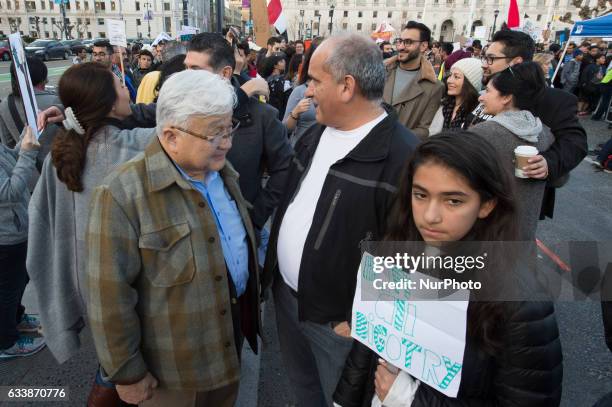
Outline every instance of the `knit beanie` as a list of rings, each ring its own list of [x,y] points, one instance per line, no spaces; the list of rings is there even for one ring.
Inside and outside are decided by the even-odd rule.
[[[465,78],[474,88],[478,93],[482,88],[482,81],[483,75],[482,64],[480,60],[476,58],[464,58],[454,63],[452,69],[458,70],[462,72]]]

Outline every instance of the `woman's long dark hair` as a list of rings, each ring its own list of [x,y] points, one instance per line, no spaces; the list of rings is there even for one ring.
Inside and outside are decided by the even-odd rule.
[[[521,110],[527,110],[533,113],[546,86],[544,74],[540,66],[536,62],[528,61],[516,65],[510,66],[504,70],[492,76],[490,81],[495,89],[503,96],[511,95],[513,99],[514,108],[515,107]]]
[[[103,126],[116,101],[118,96],[115,89],[114,74],[105,66],[95,61],[71,66],[62,76],[59,82],[59,96],[63,106],[72,108],[78,121],[85,131],[85,135],[80,135],[73,130],[60,130],[54,140],[51,150],[52,162],[56,169],[58,178],[72,191],[80,193],[83,189],[81,177],[86,161],[86,153],[89,142],[98,130]]]
[[[493,200],[497,204],[486,219],[477,219],[471,230],[462,240],[481,242],[506,241],[518,241],[518,232],[516,218],[517,212],[511,175],[507,172],[499,155],[493,146],[486,139],[467,131],[444,131],[438,135],[433,136],[418,146],[403,171],[395,202],[388,220],[385,240],[409,242],[424,241],[415,223],[412,212],[412,198],[413,178],[418,168],[426,164],[435,163],[451,169],[465,179],[472,189],[477,192],[482,203]],[[487,302],[482,301],[471,303],[468,309],[468,337],[477,341],[484,350],[492,354],[502,345],[499,335],[499,328],[503,322],[504,304],[499,302]]]
[[[301,69],[299,74],[298,81],[296,85],[297,86],[301,85],[307,82],[310,78],[308,75],[308,71],[310,62],[312,55],[316,49],[325,38],[320,37],[316,37],[312,42],[309,48],[305,53]]]
[[[295,77],[298,72],[299,68],[302,63],[304,58],[304,54],[294,54],[289,62],[285,79],[291,81],[293,81]]]

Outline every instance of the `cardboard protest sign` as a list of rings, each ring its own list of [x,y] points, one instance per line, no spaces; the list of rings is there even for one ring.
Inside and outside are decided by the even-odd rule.
[[[482,26],[475,27],[475,28],[473,37],[482,40],[487,38],[487,27],[483,26]]]
[[[352,337],[367,346],[385,360],[408,373],[415,378],[450,397],[456,397],[460,386],[465,343],[469,290],[459,290],[452,294],[453,301],[431,300],[416,300],[408,289],[396,290],[380,290],[376,301],[362,301],[362,286],[372,286],[372,281],[379,276],[373,272],[373,256],[365,251],[358,272],[357,283],[352,312]],[[417,272],[410,274],[395,268],[391,273],[397,275],[394,281],[413,278],[417,279],[423,275]]]
[[[107,36],[111,45],[124,47],[127,48],[127,40],[125,26],[125,21],[123,20],[105,19],[107,31]]]
[[[36,120],[38,109],[34,89],[31,80],[22,41],[19,33],[9,34],[9,40],[13,63],[14,61],[21,97],[23,102],[27,123],[32,129],[37,140],[41,136],[38,130]]]

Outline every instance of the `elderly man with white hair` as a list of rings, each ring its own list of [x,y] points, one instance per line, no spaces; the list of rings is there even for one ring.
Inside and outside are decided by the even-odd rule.
[[[88,316],[101,366],[108,379],[115,384],[120,397],[124,402],[146,406],[233,406],[237,395],[240,372],[239,350],[244,336],[256,352],[257,336],[260,330],[259,309],[260,292],[254,233],[247,207],[238,185],[238,176],[225,157],[232,144],[233,133],[232,110],[237,98],[231,85],[217,75],[204,71],[189,71],[175,74],[166,81],[160,92],[157,107],[157,135],[144,152],[112,173],[93,194],[87,235],[88,259],[87,266]]]

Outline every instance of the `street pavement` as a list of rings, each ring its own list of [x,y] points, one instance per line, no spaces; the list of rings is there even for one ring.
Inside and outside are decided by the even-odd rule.
[[[612,391],[612,353],[605,347],[599,302],[558,302],[556,307],[564,358],[563,407],[590,407],[605,394]],[[612,194],[612,175],[596,170],[586,159],[573,171],[567,184],[557,191],[557,195],[554,219],[540,222],[537,235],[542,243],[550,247],[561,241],[609,241],[612,234],[611,198]],[[16,360],[0,361],[0,385],[45,386],[67,386],[70,400],[66,402],[44,403],[50,405],[84,406],[97,366],[95,353],[89,332],[85,330],[82,336],[82,346],[78,356],[61,365],[57,364],[47,349],[32,357]],[[243,354],[243,365],[240,395],[237,407],[283,407],[294,406],[295,402],[289,385],[286,368],[281,361],[272,301],[267,301],[264,308],[264,335],[258,357],[245,347]],[[607,123],[582,119],[582,123],[587,131],[590,151],[609,139],[612,134]],[[37,306],[32,287],[28,286],[23,300],[29,312],[36,312]],[[0,63],[0,99],[9,92],[2,87],[6,64]],[[48,63],[57,72],[67,66],[60,61]],[[1,405],[37,405],[37,403],[7,403]],[[51,80],[57,82],[57,75]]]

